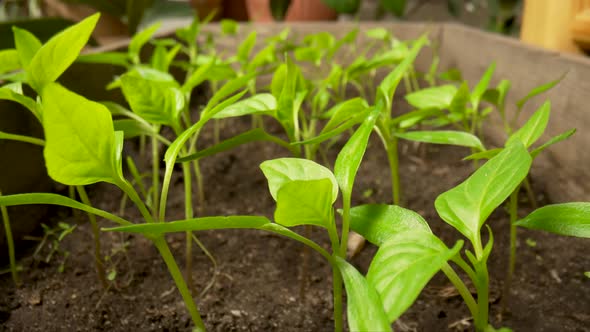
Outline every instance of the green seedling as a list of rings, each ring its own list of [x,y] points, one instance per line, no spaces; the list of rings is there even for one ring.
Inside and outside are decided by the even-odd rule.
[[[43,124],[43,108],[38,102],[23,94],[22,85],[24,83],[30,86],[40,95],[45,86],[57,80],[62,73],[72,64],[87,42],[99,18],[99,13],[87,18],[56,35],[43,45],[34,35],[27,31],[13,26],[17,58],[20,65],[17,69],[22,70],[12,75],[11,79],[17,79],[15,83],[8,84],[0,88],[0,99],[10,100],[25,106]],[[93,230],[96,268],[99,279],[105,288],[107,283],[101,258],[99,229],[94,215],[88,214]],[[43,139],[0,132],[0,139],[9,139],[42,146],[46,145]],[[77,186],[76,189],[84,203],[91,205],[83,186]],[[74,187],[70,187],[72,194]]]
[[[36,260],[41,261],[47,264],[57,255],[61,257],[59,265],[57,269],[58,273],[63,273],[65,269],[65,265],[70,254],[70,252],[61,248],[61,244],[65,237],[72,233],[75,229],[77,225],[70,225],[60,221],[55,227],[50,227],[44,224],[41,224],[44,234],[33,255]],[[40,257],[41,252],[46,246],[49,251],[44,257]]]
[[[8,211],[5,206],[0,206],[0,214],[2,218],[3,222],[4,230],[6,238],[6,242],[8,247],[9,260],[10,264],[10,270],[13,281],[17,287],[21,284],[20,279],[18,275],[18,268],[16,262],[16,257],[13,236],[12,238],[12,233]],[[2,195],[0,191],[0,196]]]

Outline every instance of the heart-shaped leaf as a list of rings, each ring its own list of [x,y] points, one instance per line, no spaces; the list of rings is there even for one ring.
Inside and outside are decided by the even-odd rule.
[[[335,200],[332,192],[333,186],[331,179],[326,178],[315,180],[301,180],[291,181],[283,184],[278,191],[277,196],[277,205],[274,216],[276,223],[288,227],[303,225],[314,225],[328,228],[331,221],[333,212],[332,205]]]

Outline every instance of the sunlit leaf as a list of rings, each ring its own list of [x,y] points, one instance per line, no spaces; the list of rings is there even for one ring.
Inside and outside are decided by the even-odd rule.
[[[333,194],[333,184],[331,178],[325,178],[316,180],[298,180],[286,182],[280,186],[277,193],[276,208],[274,216],[275,222],[284,226],[289,227],[301,225],[314,225],[326,228],[330,226],[331,217],[333,212],[332,204],[335,202],[336,198]]]
[[[530,229],[541,230],[562,235],[579,237],[590,238],[590,203],[586,202],[574,202],[570,203],[554,204],[542,207],[534,211],[526,217],[518,221],[516,225]]]
[[[436,144],[444,144],[469,147],[484,151],[485,149],[483,145],[477,136],[466,132],[458,131],[444,131],[411,131],[403,133],[395,133],[395,136],[408,140]]]

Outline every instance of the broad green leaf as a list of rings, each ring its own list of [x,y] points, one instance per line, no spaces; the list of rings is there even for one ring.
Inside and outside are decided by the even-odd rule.
[[[124,67],[128,67],[130,65],[129,61],[129,57],[127,53],[119,52],[105,52],[101,53],[97,53],[83,54],[78,56],[75,62],[84,63],[92,63],[103,64],[116,65]]]
[[[16,49],[19,55],[20,61],[22,68],[26,68],[36,53],[41,47],[42,45],[38,38],[30,32],[26,30],[13,26],[12,29],[14,36],[14,40]]]
[[[528,148],[538,140],[544,132],[549,121],[551,105],[549,101],[547,101],[535,112],[523,126],[511,135],[506,144],[507,145],[511,144],[515,140],[519,140]]]
[[[382,7],[386,10],[399,17],[401,17],[404,15],[407,1],[405,0],[380,0],[380,3]]]
[[[128,51],[129,57],[132,59],[133,63],[139,63],[139,56],[141,49],[153,36],[156,32],[161,26],[161,22],[158,22],[151,25],[140,32],[135,34],[131,40],[129,44]]]
[[[394,234],[411,230],[422,230],[426,232],[431,232],[428,224],[419,214],[411,210],[394,205],[378,204],[368,204],[351,208],[350,213],[350,225],[351,229],[358,233],[374,244],[380,246],[385,242]]]
[[[379,114],[380,110],[376,107],[369,115],[351,137],[339,153],[335,162],[334,169],[334,174],[343,196],[350,198],[352,193],[352,189],[357,172],[367,147],[369,138]]]
[[[41,112],[37,103],[31,98],[24,95],[18,93],[6,87],[2,87],[0,90],[0,100],[8,100],[16,102],[22,105],[32,112],[36,118],[40,121],[42,121],[42,117]]]
[[[347,315],[349,331],[391,331],[390,323],[384,310],[380,296],[373,286],[363,277],[359,271],[343,259],[339,257],[335,257],[339,270],[342,276],[346,291],[347,299]]]
[[[117,216],[102,210],[94,208],[67,197],[56,194],[48,193],[30,193],[28,194],[20,194],[0,196],[0,206],[9,206],[28,205],[39,204],[63,206],[78,209],[108,219],[122,225],[130,225],[130,222]]]
[[[271,196],[277,201],[279,189],[287,183],[294,181],[302,181],[328,179],[332,182],[331,199],[334,202],[338,195],[338,187],[336,179],[329,169],[312,161],[306,159],[292,158],[280,158],[263,162],[260,167],[268,181]]]
[[[250,142],[259,141],[268,141],[276,143],[288,149],[292,149],[288,142],[286,142],[275,136],[269,134],[260,128],[254,129],[223,141],[209,148],[203,149],[197,152],[181,158],[177,158],[177,162],[185,162],[199,159],[219,153]]]
[[[390,113],[390,109],[394,93],[399,83],[405,74],[413,65],[414,61],[422,47],[428,43],[427,35],[423,35],[415,41],[411,49],[403,60],[392,72],[387,75],[379,85],[376,100],[382,100],[384,103],[386,111]]]
[[[516,104],[519,109],[521,109],[530,99],[551,89],[563,80],[567,73],[564,73],[561,77],[553,81],[544,84],[534,88],[523,98],[519,100]]]
[[[114,129],[116,131],[120,131],[124,132],[125,139],[136,137],[143,135],[150,135],[154,134],[154,129],[146,123],[142,122],[132,119],[121,119],[113,121]]]
[[[277,108],[277,102],[274,96],[268,93],[260,93],[235,103],[225,108],[215,115],[214,118],[225,118],[234,117],[252,114],[273,114]]]
[[[489,216],[514,190],[522,181],[528,173],[532,160],[527,150],[521,142],[515,142],[497,155],[488,161],[466,180],[454,188],[438,196],[435,202],[435,208],[442,219],[455,228],[473,242],[480,242],[480,236],[479,230]]]
[[[42,90],[43,124],[45,132],[46,144],[44,152],[48,174],[55,180],[67,185],[85,185],[103,181],[113,183],[118,183],[120,170],[114,168],[117,163],[115,159],[114,151],[116,144],[111,114],[106,107],[98,103],[90,101],[66,89],[55,83],[50,83]]]
[[[483,95],[488,87],[496,67],[496,63],[492,63],[488,68],[480,80],[474,88],[471,94],[471,100],[474,105],[479,104]]]
[[[126,74],[121,77],[121,80],[123,93],[133,112],[137,114],[150,123],[160,124],[164,124],[172,126],[177,123],[179,114],[184,107],[184,97],[178,88],[172,87],[167,83],[145,79]]]
[[[134,233],[147,234],[161,234],[190,231],[198,231],[218,229],[227,229],[256,228],[271,222],[266,217],[256,216],[225,216],[223,217],[205,217],[174,221],[163,223],[148,223],[125,226],[110,228],[103,228],[102,231],[110,231]]]
[[[19,55],[17,49],[6,49],[4,50],[0,50],[0,74],[2,74],[16,70],[22,68]]]
[[[288,227],[303,225],[313,225],[328,228],[332,218],[333,210],[332,205],[335,201],[337,197],[333,195],[333,184],[330,178],[325,178],[316,180],[298,180],[286,182],[278,189],[274,217],[276,223]]]
[[[409,131],[411,132],[399,133],[394,133],[395,136],[408,140],[428,143],[453,145],[469,147],[484,151],[485,149],[479,138],[472,134],[460,131]]]
[[[590,203],[586,202],[570,202],[572,203],[555,204],[544,206],[534,211],[526,217],[516,222],[516,225],[530,229],[541,230],[562,235],[579,237],[590,238]]]
[[[502,151],[504,149],[498,148],[494,148],[496,149],[492,149],[479,152],[470,155],[462,159],[465,160],[473,160],[490,159],[494,157]]]
[[[56,81],[59,76],[75,61],[79,54],[86,44],[101,14],[97,13],[64,30],[53,37],[37,51],[26,69],[28,82],[37,92],[41,91],[44,85]]]
[[[418,229],[392,234],[390,238],[380,246],[372,261],[367,274],[367,281],[378,291],[388,318],[390,322],[395,321],[406,310],[410,307],[430,279],[454,256],[458,253],[462,245],[462,241],[458,242],[451,250],[438,238],[430,232]]]
[[[357,97],[358,98],[349,99],[337,104],[321,116],[324,118],[329,118],[328,122],[322,129],[321,134],[328,132],[338,127],[350,119],[354,116],[364,111],[370,107],[365,100]]]
[[[165,46],[161,44],[156,44],[155,48],[151,56],[150,63],[153,68],[161,71],[166,72],[168,71],[166,60],[167,54],[167,50]]]
[[[412,106],[418,109],[426,109],[430,108],[441,109],[445,109],[449,108],[454,97],[457,92],[457,88],[453,85],[442,85],[440,86],[432,87],[419,90],[405,95],[406,101]]]
[[[534,159],[540,153],[552,145],[562,141],[569,138],[570,137],[576,132],[576,129],[571,129],[571,130],[553,137],[548,141],[531,152],[531,157]]]

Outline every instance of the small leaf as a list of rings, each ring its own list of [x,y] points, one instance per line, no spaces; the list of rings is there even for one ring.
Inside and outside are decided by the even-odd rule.
[[[492,63],[488,68],[480,80],[474,88],[471,94],[471,100],[474,105],[480,102],[483,95],[488,87],[496,67],[496,63]]]
[[[199,85],[207,79],[209,74],[210,69],[214,66],[216,62],[216,58],[214,58],[204,65],[199,66],[198,69],[194,70],[189,77],[185,82],[182,87],[182,91],[185,93],[192,91],[195,87]]]
[[[506,144],[507,145],[511,144],[514,140],[518,139],[528,148],[538,140],[544,132],[549,121],[551,105],[549,101],[547,101],[536,111],[522,127],[511,135]]]
[[[257,32],[256,31],[252,31],[244,40],[239,46],[236,55],[239,60],[244,62],[248,61],[251,52],[253,48],[256,43],[257,36]]]
[[[121,77],[121,80],[123,93],[133,112],[140,116],[148,122],[158,124],[174,125],[178,120],[178,116],[184,105],[184,98],[180,90],[165,82],[153,81],[126,74]]]
[[[432,108],[441,109],[445,109],[449,108],[454,97],[457,92],[457,88],[453,85],[442,85],[434,87],[422,89],[405,95],[406,101],[412,106],[418,109],[427,109]]]
[[[564,73],[561,77],[553,81],[544,84],[534,88],[523,98],[519,100],[516,104],[519,109],[521,109],[530,99],[551,89],[559,83],[564,79],[567,73]]]
[[[380,246],[385,242],[394,234],[411,230],[422,230],[426,232],[431,232],[428,224],[421,216],[414,211],[393,205],[377,204],[370,204],[353,207],[350,211],[350,225],[351,229],[358,233],[375,245]]]
[[[297,180],[284,183],[279,189],[277,195],[277,205],[274,216],[276,223],[288,227],[303,225],[313,225],[328,228],[333,211],[332,206],[336,199],[332,192],[333,184],[329,178],[314,180]]]
[[[571,203],[553,204],[542,207],[534,211],[526,217],[516,222],[516,225],[530,229],[541,230],[561,235],[590,238],[590,203],[586,202],[573,202]]]
[[[361,112],[365,111],[369,106],[365,100],[357,97],[358,98],[349,99],[343,102],[337,104],[325,113],[324,113],[322,117],[329,118],[328,122],[324,127],[321,132],[321,134],[331,131]]]
[[[484,151],[485,149],[479,138],[472,134],[460,131],[409,131],[411,132],[399,133],[394,133],[397,137],[413,141],[437,144],[443,144],[469,147]]]
[[[454,188],[438,196],[435,202],[435,208],[442,219],[455,228],[473,242],[480,241],[479,230],[489,216],[514,190],[522,181],[528,173],[532,160],[528,152],[522,143],[516,141],[483,165],[465,181]]]
[[[460,70],[453,68],[441,73],[438,75],[439,79],[449,81],[458,82],[462,82],[463,80],[462,74]]]
[[[22,68],[19,55],[17,49],[6,49],[4,50],[0,50],[0,74],[2,74],[16,70]]]
[[[268,93],[260,93],[235,103],[225,108],[215,115],[214,118],[225,118],[234,117],[252,114],[273,114],[277,107],[277,102],[274,96]]]
[[[129,58],[127,53],[119,52],[104,52],[102,53],[97,53],[83,54],[78,56],[75,62],[82,63],[93,63],[100,64],[117,65],[123,67],[127,67],[130,65]]]
[[[328,179],[332,182],[331,198],[332,203],[338,197],[338,187],[336,179],[330,170],[325,167],[307,159],[291,158],[278,158],[280,159],[269,160],[262,163],[260,167],[268,181],[271,196],[277,201],[279,189],[287,183],[294,181],[304,181],[313,180]]]
[[[494,157],[504,149],[499,148],[495,148],[496,149],[485,150],[485,151],[474,153],[462,159],[464,160],[473,160],[490,159]]]
[[[372,28],[365,31],[365,35],[369,38],[379,40],[385,41],[390,39],[391,37],[391,32],[390,32],[386,29],[382,27],[378,27],[376,28]]]
[[[379,115],[380,109],[376,108],[369,115],[351,137],[339,153],[335,162],[334,169],[334,174],[344,197],[350,198],[351,196],[355,177],[363,157],[366,150],[369,138],[377,119]]]
[[[438,238],[430,232],[418,229],[393,234],[388,240],[381,245],[374,257],[367,274],[367,281],[378,291],[388,318],[390,322],[395,321],[406,310],[410,307],[427,283],[451,258],[457,254],[463,244],[461,240],[451,250]]]
[[[28,83],[38,92],[42,91],[43,86],[56,80],[76,59],[83,48],[86,44],[101,14],[97,13],[64,30],[58,34],[54,36],[37,51],[26,69]]]
[[[540,153],[552,145],[567,139],[573,135],[576,131],[576,129],[571,129],[571,130],[553,137],[548,141],[531,152],[531,155],[533,159],[537,157],[539,153]]]
[[[151,25],[140,32],[136,33],[131,40],[129,44],[128,51],[129,56],[133,61],[135,63],[139,63],[139,57],[141,49],[153,36],[156,32],[161,26],[161,22],[158,22]]]
[[[49,175],[55,180],[67,185],[86,185],[102,181],[116,183],[120,180],[119,175],[122,171],[114,168],[117,163],[113,154],[116,143],[111,115],[105,106],[88,100],[66,89],[55,83],[50,83],[42,91],[43,120],[46,142],[44,154]]]
[[[110,228],[102,228],[103,231],[109,231],[148,234],[155,234],[153,235],[190,231],[197,231],[219,229],[226,229],[257,228],[271,222],[266,217],[256,216],[228,216],[224,217],[208,217],[196,218],[174,221],[163,223],[148,223],[125,226]]]
[[[20,61],[22,68],[26,68],[29,64],[34,56],[37,52],[42,46],[42,45],[38,38],[30,32],[26,30],[13,26],[12,29],[14,36],[14,40],[16,49],[19,55]]]
[[[220,21],[221,29],[222,33],[228,35],[235,35],[239,31],[239,27],[238,23],[234,20],[230,19],[223,19]]]
[[[347,298],[347,314],[349,329],[351,331],[391,331],[389,321],[384,311],[382,302],[378,293],[375,289],[355,268],[340,257],[336,257],[336,262],[343,279],[345,285]]]

